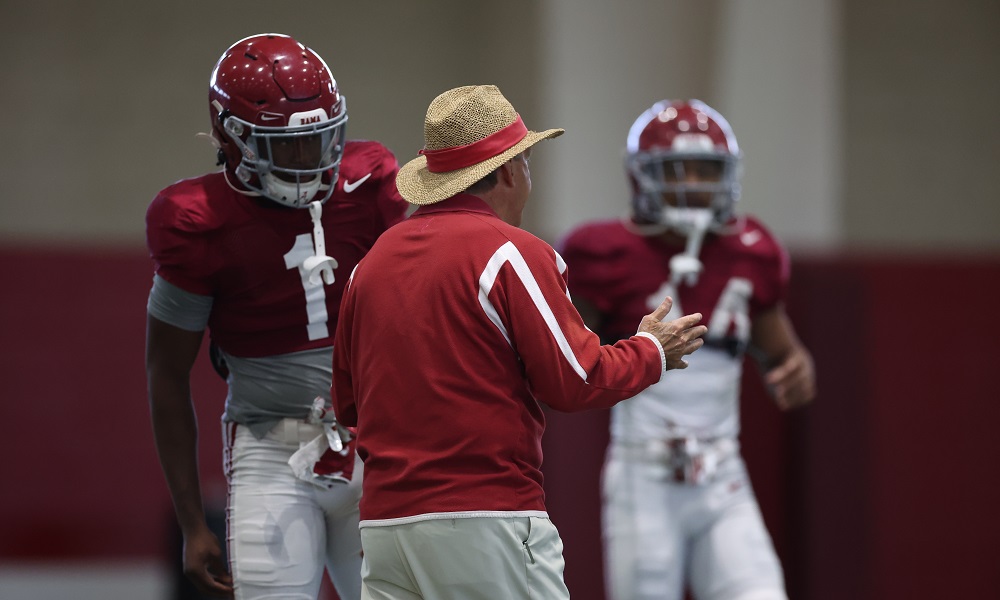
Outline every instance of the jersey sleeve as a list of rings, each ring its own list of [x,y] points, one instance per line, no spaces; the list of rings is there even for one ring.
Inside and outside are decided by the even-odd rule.
[[[787,298],[790,276],[790,260],[787,251],[777,238],[759,222],[752,220],[749,225],[757,229],[761,234],[760,248],[755,255],[754,268],[754,290],[750,306],[751,314],[756,314],[767,310],[782,302]]]
[[[355,140],[350,142],[351,154],[351,166],[356,173],[352,180],[370,173],[371,180],[366,183],[365,189],[368,196],[375,204],[376,223],[375,227],[380,233],[404,219],[410,206],[400,195],[395,182],[399,167],[394,154],[381,143],[371,140]],[[342,176],[347,166],[342,164]]]
[[[396,186],[396,178],[399,168],[398,162],[392,152],[383,147],[382,160],[380,166],[380,190],[378,197],[379,211],[381,215],[386,229],[403,220],[410,206],[400,195]]]
[[[613,309],[613,300],[608,292],[613,288],[608,266],[612,264],[607,260],[606,251],[600,243],[600,237],[593,227],[583,226],[570,232],[556,247],[568,266],[568,280],[573,296],[587,301],[603,314],[610,313]]]
[[[176,198],[168,194],[162,193],[153,200],[146,213],[146,230],[147,246],[155,267],[155,273],[165,280],[187,292],[205,296],[212,295],[211,276],[211,255],[207,247],[207,236],[197,226],[197,215]]]
[[[565,278],[566,266],[562,259],[551,247],[537,239],[526,241],[523,237],[517,245],[510,241],[497,251],[480,285],[496,315],[492,316],[522,360],[527,380],[536,399],[555,409],[568,412],[609,407],[636,394],[659,380],[663,372],[661,354],[654,341],[635,335],[610,346],[602,346],[597,335],[587,329],[569,297]]]
[[[211,313],[213,302],[213,297],[193,294],[171,284],[158,275],[154,275],[154,282],[150,292],[147,304],[147,313],[154,318],[184,330],[191,331],[201,331],[206,329]]]

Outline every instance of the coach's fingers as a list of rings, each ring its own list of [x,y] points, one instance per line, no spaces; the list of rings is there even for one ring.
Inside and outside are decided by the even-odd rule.
[[[673,299],[668,295],[655,310],[647,316],[652,318],[658,322],[663,320],[667,316],[673,305]]]
[[[693,314],[685,315],[664,324],[669,327],[674,331],[686,334],[690,331],[697,337],[703,335],[708,329],[703,326],[695,327],[703,318],[702,313],[691,313]]]
[[[681,331],[681,334],[688,340],[692,341],[703,337],[707,332],[707,327],[703,325],[696,325],[698,326],[693,326]],[[700,320],[700,314],[698,316]]]
[[[688,342],[683,351],[683,355],[689,355],[698,349],[702,347],[704,343],[704,339],[701,338],[699,333],[699,337]]]
[[[667,360],[667,370],[687,368],[688,364],[682,357],[691,354],[703,346],[704,340],[699,338],[687,342],[682,346],[677,347],[668,353]]]

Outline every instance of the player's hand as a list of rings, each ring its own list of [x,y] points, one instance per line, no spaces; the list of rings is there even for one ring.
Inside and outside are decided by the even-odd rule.
[[[658,308],[642,319],[638,331],[650,333],[657,338],[663,348],[666,359],[666,370],[687,368],[688,364],[683,357],[692,353],[703,345],[704,341],[702,337],[707,331],[707,327],[698,324],[702,318],[702,313],[687,315],[671,321],[662,322],[672,307],[673,303],[672,297],[667,296]]]
[[[793,351],[780,363],[766,373],[764,380],[774,397],[776,404],[783,410],[787,410],[810,403],[814,399],[816,392],[815,372],[811,357],[807,352]]]
[[[184,573],[199,591],[204,595],[217,598],[233,598],[233,589],[232,576],[228,573],[219,542],[218,538],[205,525],[192,533],[184,536],[183,565]]]

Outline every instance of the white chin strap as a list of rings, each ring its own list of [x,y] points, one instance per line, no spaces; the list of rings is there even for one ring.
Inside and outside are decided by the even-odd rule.
[[[672,257],[670,261],[671,281],[675,289],[682,283],[691,286],[695,285],[703,268],[702,264],[698,257],[705,234],[712,222],[713,216],[711,209],[683,209],[668,207],[667,220],[672,228],[686,236],[686,244],[685,251]]]
[[[322,205],[320,201],[314,201],[309,204],[309,210],[313,223],[314,255],[305,259],[302,266],[309,275],[309,281],[315,285],[319,285],[321,279],[328,285],[334,284],[335,279],[333,270],[338,266],[337,260],[325,255],[325,242],[324,231],[321,223]]]
[[[260,176],[264,187],[265,195],[285,204],[298,207],[312,200],[319,191],[321,184],[321,178],[318,174],[309,181],[293,182],[287,182],[271,174]]]

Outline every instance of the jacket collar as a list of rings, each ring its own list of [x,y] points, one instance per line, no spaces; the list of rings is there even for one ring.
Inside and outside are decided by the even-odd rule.
[[[499,218],[495,212],[487,203],[477,196],[465,193],[460,193],[442,201],[432,204],[419,207],[410,217],[446,212],[473,212],[486,214],[494,217]]]

